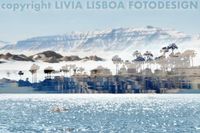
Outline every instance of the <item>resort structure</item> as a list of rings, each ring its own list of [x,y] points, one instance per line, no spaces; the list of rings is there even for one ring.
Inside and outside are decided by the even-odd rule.
[[[29,71],[33,74],[32,82],[27,81],[19,80],[18,85],[21,86],[31,86],[38,91],[54,92],[67,93],[165,93],[172,90],[181,89],[200,89],[200,67],[193,65],[193,59],[196,54],[194,50],[187,50],[182,53],[178,52],[176,54],[175,50],[178,49],[177,45],[174,43],[162,48],[160,51],[162,55],[154,58],[154,55],[149,51],[147,51],[143,54],[138,51],[133,52],[134,59],[132,61],[126,60],[124,61],[117,55],[112,58],[113,63],[116,65],[116,72],[117,73],[113,74],[110,69],[100,66],[91,70],[89,74],[84,72],[84,68],[73,65],[67,65],[63,66],[60,70],[55,70],[51,67],[47,67],[44,71],[45,75],[45,80],[37,83],[37,71],[40,67],[34,64]],[[51,76],[57,72],[61,72],[64,74],[61,76]],[[21,70],[19,73],[20,74],[24,73]],[[69,72],[70,76],[66,76]]]

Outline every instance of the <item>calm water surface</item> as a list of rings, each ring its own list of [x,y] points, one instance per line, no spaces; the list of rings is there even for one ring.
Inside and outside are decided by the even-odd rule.
[[[31,133],[38,133],[42,132],[49,133],[56,133],[54,132],[63,133],[67,132],[88,133],[140,133],[200,133],[200,95],[196,94],[188,94],[180,95],[182,94],[166,95],[155,95],[151,94],[143,95],[74,95],[69,95],[31,94],[33,95],[27,94],[22,95],[18,94],[11,95],[5,94],[0,94],[0,133],[24,133],[22,132]],[[57,107],[67,110],[58,112],[51,111]]]

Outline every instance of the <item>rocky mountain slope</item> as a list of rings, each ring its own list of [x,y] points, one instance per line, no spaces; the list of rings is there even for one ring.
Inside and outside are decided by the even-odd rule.
[[[2,48],[9,45],[10,46],[12,45],[8,42],[2,41],[0,39],[0,48]]]
[[[101,31],[85,32],[81,33],[79,32],[75,32],[68,34],[62,35],[48,36],[36,37],[20,41],[18,41],[16,45],[7,45],[0,49],[0,51],[16,51],[20,52],[24,51],[31,52],[35,53],[49,50],[63,53],[70,52],[87,52],[112,51],[122,51],[135,48],[141,45],[146,46],[151,46],[152,44],[161,45],[171,43],[177,43],[179,44],[192,41],[193,37],[177,31],[172,29],[164,29],[148,26],[144,28],[124,28],[112,29]]]

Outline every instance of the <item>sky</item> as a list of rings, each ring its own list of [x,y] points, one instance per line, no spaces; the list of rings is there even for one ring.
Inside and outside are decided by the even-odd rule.
[[[130,27],[145,27],[149,25],[162,28],[171,28],[183,32],[187,34],[195,35],[200,33],[200,10],[58,10],[49,10],[41,11],[37,12],[28,10],[20,12],[21,11],[16,11],[4,10],[0,9],[0,40],[14,43],[18,41],[37,36],[55,35],[60,34],[70,33],[74,31],[86,32],[88,31],[101,30],[113,28]],[[0,4],[7,3],[20,2],[19,0],[1,0]],[[30,2],[30,0],[21,0],[21,2]]]

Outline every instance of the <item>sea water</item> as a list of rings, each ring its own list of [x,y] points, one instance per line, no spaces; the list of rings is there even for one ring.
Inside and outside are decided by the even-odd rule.
[[[156,95],[157,94],[134,95],[108,95],[110,94],[102,95],[103,94],[81,95],[77,94],[73,95],[64,95],[60,94],[56,95],[46,94],[23,94],[13,94],[15,95],[2,94],[0,97],[0,133],[21,133],[26,132],[30,133],[41,132],[52,133],[56,132],[61,133],[65,132],[90,133],[106,133],[110,132],[117,133],[173,133],[196,133],[200,132],[200,95],[196,94]],[[56,107],[66,110],[60,111],[52,111]]]

